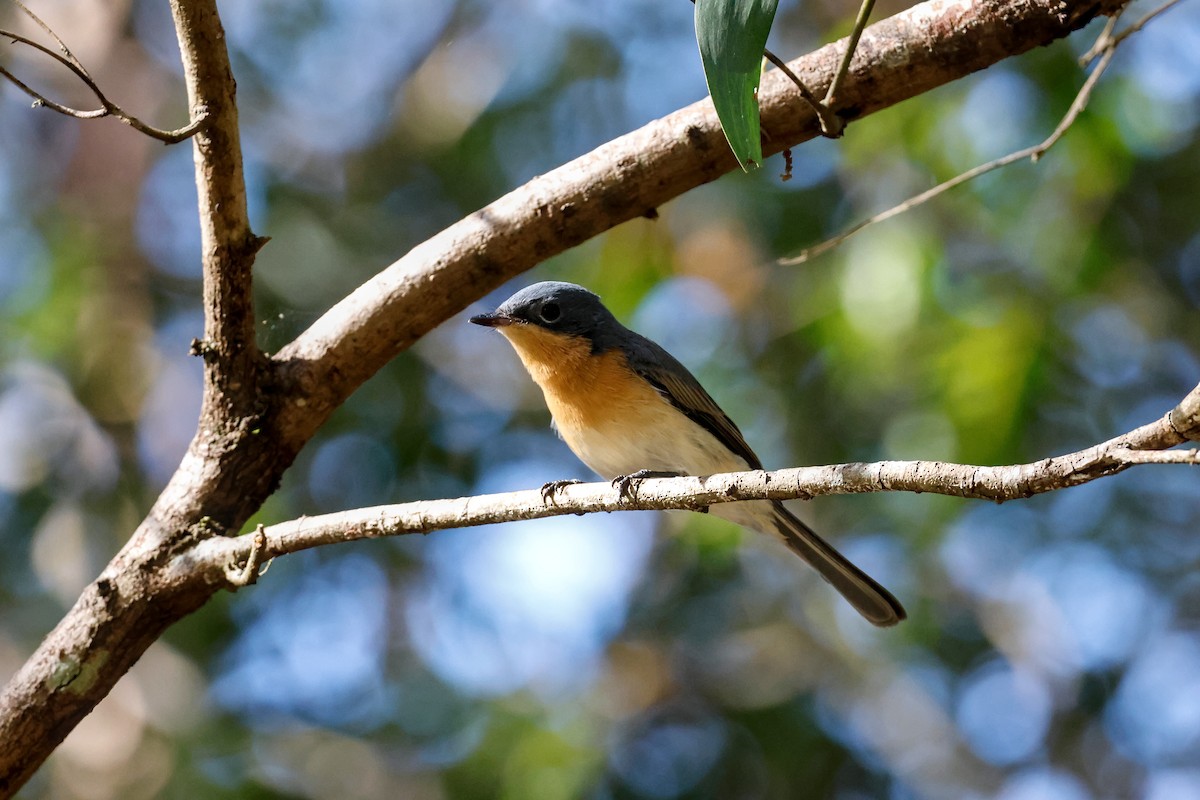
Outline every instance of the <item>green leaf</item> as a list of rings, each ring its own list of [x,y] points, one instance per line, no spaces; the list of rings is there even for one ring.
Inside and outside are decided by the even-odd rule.
[[[763,53],[779,0],[695,0],[696,34],[708,88],[725,135],[740,164],[747,172],[762,165],[762,157],[757,90],[759,86]]]

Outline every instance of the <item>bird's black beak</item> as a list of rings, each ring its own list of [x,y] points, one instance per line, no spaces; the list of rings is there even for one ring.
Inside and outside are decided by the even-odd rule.
[[[494,312],[489,314],[482,314],[474,316],[469,319],[470,323],[492,328],[503,327],[516,323],[515,319],[507,315]]]

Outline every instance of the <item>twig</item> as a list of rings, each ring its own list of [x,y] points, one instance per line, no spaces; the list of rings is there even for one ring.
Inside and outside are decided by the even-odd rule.
[[[255,584],[260,576],[265,574],[271,562],[269,558],[264,565],[264,555],[267,550],[267,543],[264,526],[260,524],[253,535],[249,551],[242,558],[226,563],[224,570],[226,579],[233,591],[246,586]]]
[[[113,116],[142,133],[168,144],[184,141],[196,133],[204,124],[205,118],[201,116],[183,128],[169,131],[151,126],[125,111],[105,95],[87,70],[55,32],[43,21],[19,0],[11,1],[28,16],[59,45],[61,54],[16,32],[0,29],[0,36],[28,46],[50,57],[68,69],[95,95],[102,107],[94,110],[79,110],[54,101],[33,89],[5,68],[0,66],[0,74],[34,99],[34,107],[44,107],[73,118],[86,120]]]
[[[822,102],[790,68],[785,61],[765,47],[763,53],[765,58],[782,72],[796,86],[801,97],[817,117],[822,135],[832,139],[840,137],[846,124],[835,114],[827,102]],[[849,59],[861,33],[862,28],[860,23],[856,21],[856,28],[845,59],[845,65],[848,65]],[[864,0],[865,4],[873,4],[874,0]],[[834,83],[838,83],[838,76],[835,74]],[[694,5],[697,0],[690,0]]]
[[[1112,16],[1092,47],[1080,59],[1081,66],[1085,66],[1097,57],[1100,51],[1106,49],[1114,49],[1130,36],[1140,31],[1152,20],[1166,11],[1178,4],[1182,0],[1169,0],[1147,13],[1116,36],[1111,35],[1114,28],[1124,9]]]
[[[874,4],[874,0],[863,0],[857,16],[842,59],[838,69],[827,91],[823,104],[827,108],[833,109],[837,103],[837,93],[848,73],[850,64]],[[839,116],[839,123],[843,124]]]
[[[1091,46],[1078,60],[1080,68],[1086,69],[1110,44],[1112,40],[1112,34],[1124,9],[1122,11],[1108,18],[1100,33]]]
[[[797,87],[802,99],[806,102],[817,117],[822,134],[828,138],[840,138],[846,124],[836,114],[831,107],[817,98],[807,86],[790,68],[788,64],[768,49],[764,49],[764,57],[780,70]]]
[[[836,113],[837,93],[843,83],[874,4],[874,0],[863,0],[838,68],[830,84],[823,100],[818,100],[796,75],[788,68],[787,64],[768,50],[763,51],[766,58],[784,73],[798,88],[802,97],[810,106],[817,116],[822,135],[828,138],[841,138],[847,123]]]
[[[1080,89],[1067,111],[1054,130],[1044,141],[973,168],[904,201],[899,204],[856,223],[841,233],[803,250],[794,257],[779,259],[778,264],[789,266],[805,263],[837,247],[863,229],[904,213],[960,185],[992,171],[1026,159],[1035,163],[1064,136],[1086,107],[1097,83],[1110,64],[1117,48],[1128,36],[1144,27],[1149,21],[1181,0],[1170,0],[1115,36],[1111,35],[1120,12],[1111,17],[1093,45],[1080,61],[1090,62],[1099,55],[1099,60]]]
[[[20,0],[10,0],[15,5],[24,13],[49,36],[52,38],[59,47],[61,51],[70,61],[73,64],[86,72],[82,65],[62,39],[57,34],[54,30],[39,17]]]

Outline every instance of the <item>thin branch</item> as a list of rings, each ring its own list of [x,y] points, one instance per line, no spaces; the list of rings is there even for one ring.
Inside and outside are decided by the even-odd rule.
[[[810,499],[815,496],[904,491],[1004,502],[1071,487],[1145,464],[1200,465],[1200,449],[1165,450],[1188,440],[1177,428],[1184,419],[1188,428],[1200,427],[1200,389],[1198,385],[1176,408],[1159,419],[1113,439],[1076,452],[1030,463],[1006,466],[983,466],[931,461],[887,461],[727,473],[701,477],[645,478],[636,481],[632,493],[610,482],[558,484],[551,495],[542,489],[382,506],[302,518],[257,529],[253,534],[234,538],[218,537],[206,540],[176,562],[175,570],[228,576],[229,563],[249,563],[334,543],[574,514],[631,510],[702,510],[715,504],[748,500]]]
[[[764,48],[763,57],[780,70],[794,84],[802,99],[818,119],[822,135],[831,138],[839,138],[842,134],[845,124],[834,112],[828,102],[822,102],[790,68],[786,62],[769,49]],[[847,64],[861,33],[861,27],[856,23],[855,33],[846,58]],[[864,0],[864,2],[873,4],[874,0]],[[839,79],[835,74],[834,83]],[[690,0],[694,5],[697,0]]]
[[[809,106],[818,119],[822,134],[828,138],[840,138],[846,124],[836,114],[829,105],[817,98],[807,86],[791,69],[788,64],[768,49],[764,49],[764,57],[780,70],[796,87],[801,97]]]
[[[956,187],[987,173],[1027,159],[1034,164],[1064,136],[1089,103],[1093,90],[1111,62],[1117,48],[1128,37],[1141,29],[1151,20],[1181,1],[1169,0],[1114,37],[1112,32],[1120,15],[1120,10],[1110,18],[1092,46],[1080,60],[1086,64],[1099,56],[1099,61],[1082,86],[1065,114],[1051,134],[1042,142],[978,166],[855,224],[839,234],[802,251],[794,257],[779,259],[778,264],[790,266],[805,263],[837,247],[864,229],[904,213]]]
[[[252,536],[250,549],[244,560],[225,564],[225,576],[230,588],[234,591],[256,583],[259,577],[265,573],[269,565],[269,559],[264,563],[267,547],[264,526],[260,524]]]
[[[764,51],[765,57],[785,74],[798,88],[803,98],[818,117],[822,134],[828,138],[840,138],[844,133],[846,122],[836,111],[838,100],[837,95],[848,73],[853,57],[874,5],[874,0],[863,0],[840,62],[833,76],[823,100],[818,100],[801,80],[786,64],[769,50]],[[790,179],[790,167],[785,174]]]
[[[1079,67],[1085,69],[1112,44],[1112,34],[1115,29],[1124,10],[1119,13],[1115,14],[1107,20],[1100,33],[1089,49],[1078,59]]]
[[[1102,50],[1115,48],[1130,36],[1140,31],[1152,20],[1181,2],[1183,0],[1170,0],[1148,12],[1142,17],[1117,35],[1112,36],[1112,32],[1119,17],[1120,13],[1113,16],[1091,48],[1080,59],[1081,65],[1086,65],[1096,58]]]
[[[11,0],[19,9],[49,36],[54,40],[63,55],[68,59],[70,64],[77,67],[86,74],[86,70],[61,37],[26,5],[20,0]]]
[[[95,96],[101,105],[100,109],[86,111],[73,108],[52,100],[33,89],[5,68],[0,67],[0,73],[21,90],[33,98],[35,107],[43,107],[77,119],[89,120],[112,116],[144,134],[168,144],[178,143],[194,135],[204,124],[205,118],[201,115],[182,128],[168,131],[151,126],[127,112],[107,97],[82,64],[53,30],[19,0],[11,0],[59,45],[60,53],[24,36],[8,30],[0,30],[0,37],[28,46],[48,56],[71,71]]]
[[[826,108],[835,108],[837,103],[837,95],[848,72],[855,51],[874,5],[874,0],[863,0],[856,18],[852,32],[848,39],[845,52],[824,99],[823,104]]]
[[[109,116],[109,112],[102,108],[90,111],[82,111],[62,105],[44,96],[20,80],[7,69],[0,65],[0,74],[7,78],[17,87],[33,98],[33,107],[44,107],[62,114],[79,119],[94,119]],[[4,31],[0,29],[0,36],[5,35]]]

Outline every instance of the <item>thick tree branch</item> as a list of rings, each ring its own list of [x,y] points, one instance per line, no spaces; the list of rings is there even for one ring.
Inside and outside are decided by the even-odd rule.
[[[233,81],[214,0],[170,0],[184,59],[192,120],[207,120],[194,139],[203,241],[205,333],[194,349],[206,362],[205,399],[198,433],[179,469],[134,535],[0,694],[0,798],[9,797],[169,625],[200,606],[227,582],[227,572],[179,568],[197,560],[189,551],[240,527],[272,491],[296,454],[337,405],[387,360],[475,299],[531,266],[735,168],[710,103],[695,104],[601,148],[511,193],[419,246],[344,300],[268,363],[255,349],[249,275],[254,254],[263,241],[254,236],[247,220]],[[842,117],[856,119],[1037,46],[1049,43],[1124,5],[1125,0],[1096,0],[1066,4],[1053,0],[932,0],[869,28],[860,42],[848,81],[839,94]],[[772,71],[763,81],[760,97],[768,155],[819,134],[813,115],[798,112],[795,92],[786,76]],[[790,64],[807,85],[825,91],[845,43],[836,43]],[[1172,417],[1174,435],[1190,438],[1199,425],[1191,412]]]
[[[295,455],[270,446],[273,372],[256,344],[252,288],[252,268],[256,253],[267,241],[252,232],[249,221],[239,133],[235,83],[215,0],[171,0],[192,118],[207,121],[193,141],[201,236],[201,262],[203,282],[204,337],[192,342],[191,352],[205,363],[204,395],[198,429],[184,460],[125,550],[150,553],[167,540],[198,538],[240,526],[278,484],[280,475]]]
[[[179,38],[192,119],[208,119],[208,125],[193,139],[202,241],[203,299],[205,314],[204,340],[194,343],[194,353],[204,357],[207,366],[206,413],[234,421],[246,416],[247,404],[253,404],[258,353],[255,344],[255,330],[251,288],[251,270],[256,252],[265,243],[251,231],[248,215],[236,101],[236,87],[215,0],[172,0],[170,4]]]
[[[1145,464],[1200,465],[1200,449],[1166,450],[1189,440],[1200,440],[1200,389],[1198,385],[1175,409],[1154,422],[1083,450],[1030,463],[1006,466],[982,466],[930,461],[887,461],[720,474],[703,477],[649,478],[637,481],[634,493],[625,494],[608,482],[567,485],[555,490],[548,501],[541,489],[365,508],[278,523],[241,537],[208,539],[179,557],[174,567],[183,575],[201,571],[214,583],[229,573],[230,565],[246,564],[333,543],[573,514],[630,510],[701,510],[713,504],[758,499],[810,499],[817,496],[900,491],[938,494],[1002,502],[1071,487]]]
[[[471,215],[417,247],[343,300],[276,356],[292,373],[294,401],[280,422],[285,435],[305,439],[346,396],[387,361],[445,319],[524,270],[622,222],[649,213],[664,202],[736,168],[710,101],[702,101],[654,122],[534,180]],[[1069,34],[1101,15],[1112,14],[1124,6],[1124,0],[1102,0],[1065,4],[1055,0],[931,0],[869,27],[860,40],[848,80],[839,91],[839,116],[855,120]],[[765,74],[759,94],[765,155],[821,135],[815,115],[802,109],[794,84],[778,70]],[[814,93],[824,93],[847,45],[841,40],[791,62],[791,68]]]

